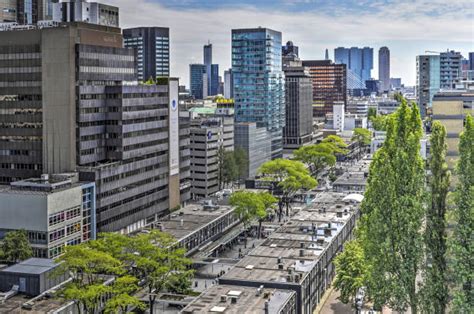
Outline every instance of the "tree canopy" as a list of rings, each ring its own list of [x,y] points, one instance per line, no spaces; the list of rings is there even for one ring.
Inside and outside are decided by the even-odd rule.
[[[0,256],[6,261],[13,263],[28,259],[33,256],[33,252],[30,244],[28,240],[27,232],[24,230],[16,230],[14,231],[7,232],[2,242],[1,248],[1,252]]]
[[[325,143],[316,144],[303,146],[293,152],[296,159],[307,164],[311,166],[313,171],[316,173],[320,172],[323,169],[328,166],[331,167],[336,164],[336,158],[333,144]]]

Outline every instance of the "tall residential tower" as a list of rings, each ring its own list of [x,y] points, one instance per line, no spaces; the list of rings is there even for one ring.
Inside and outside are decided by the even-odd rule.
[[[378,63],[379,67],[378,68],[380,85],[383,92],[391,91],[390,90],[390,50],[386,47],[382,47],[379,49],[378,58]]]

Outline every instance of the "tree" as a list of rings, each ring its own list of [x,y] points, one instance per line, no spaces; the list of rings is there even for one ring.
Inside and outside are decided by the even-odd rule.
[[[27,259],[33,256],[33,252],[30,244],[28,240],[27,232],[24,230],[14,230],[6,233],[1,248],[3,259],[9,262],[14,263]]]
[[[226,186],[228,184],[237,180],[239,175],[239,170],[236,162],[235,155],[234,151],[227,151],[221,146],[218,151],[219,165],[219,189],[222,189],[222,186]]]
[[[367,116],[369,120],[369,122],[372,117],[376,117],[377,115],[377,109],[374,107],[370,107],[368,108],[368,112]]]
[[[420,115],[416,104],[411,109],[404,100],[395,114],[389,116],[387,126],[387,135],[383,147],[376,152],[370,167],[367,189],[361,207],[362,215],[358,235],[367,262],[370,268],[370,275],[367,281],[368,292],[377,308],[387,303],[395,311],[405,311],[409,306],[413,314],[417,313],[419,302],[417,292],[417,280],[423,256],[423,238],[421,230],[424,214],[423,202],[425,195],[424,187],[425,183],[424,163],[420,155],[420,139],[422,135],[422,125]]]
[[[139,300],[135,297],[131,295],[138,290],[138,281],[136,277],[125,275],[127,276],[120,277],[113,283],[111,291],[115,294],[111,299],[107,301],[105,308],[105,313],[127,313],[128,307],[136,308],[142,310],[145,308],[145,305]]]
[[[372,128],[377,131],[386,131],[387,124],[388,118],[389,115],[377,115],[369,117],[369,122],[371,122]]]
[[[232,194],[230,200],[230,205],[235,206],[234,213],[239,217],[240,217],[245,226],[248,227],[252,220],[257,219],[259,223],[257,237],[260,238],[261,232],[261,226],[263,221],[268,215],[268,211],[277,201],[277,199],[267,192],[261,193],[256,193],[248,191],[239,191]]]
[[[279,214],[279,222],[281,222],[283,211],[283,205],[286,205],[286,215],[289,216],[289,207],[291,200],[295,193],[302,189],[308,190],[313,188],[318,185],[316,179],[312,178],[304,164],[298,161],[283,159],[277,159],[266,162],[260,166],[258,172],[264,179],[275,183],[280,191],[280,195],[278,203],[279,209],[278,216]]]
[[[332,146],[334,153],[341,154],[347,154],[347,145],[342,138],[336,135],[330,135],[328,136],[322,140],[322,143],[326,143]]]
[[[337,255],[335,260],[336,272],[336,277],[334,282],[334,286],[340,293],[339,299],[346,304],[350,303],[354,304],[355,298],[358,290],[365,286],[368,269],[364,255],[364,250],[356,239],[345,244],[342,252]]]
[[[234,157],[235,161],[238,171],[238,178],[239,180],[243,180],[247,179],[248,171],[248,157],[246,152],[243,148],[239,147],[234,148]]]
[[[335,165],[336,161],[335,153],[333,145],[328,143],[321,143],[317,144],[303,146],[293,152],[296,159],[309,165],[312,167],[312,171],[317,174],[323,169],[328,166],[332,167]]]
[[[433,125],[431,138],[430,141],[431,145],[429,163],[430,174],[428,178],[429,194],[429,203],[427,207],[425,235],[425,243],[427,259],[425,269],[425,274],[423,292],[423,306],[425,312],[444,314],[448,300],[447,278],[446,243],[446,207],[450,176],[446,162],[447,143],[446,142],[446,129],[442,124],[437,121]]]
[[[450,260],[450,267],[452,271],[454,284],[453,291],[453,312],[458,313],[470,313],[474,307],[474,293],[473,289],[474,275],[474,243],[473,239],[474,229],[474,130],[474,120],[469,114],[466,118],[465,128],[460,137],[459,150],[460,158],[457,165],[457,170],[458,182],[455,193],[455,208],[454,212],[455,222],[452,238],[449,244]]]
[[[352,131],[354,132],[351,141],[355,141],[358,145],[359,157],[360,158],[362,147],[370,145],[371,141],[371,136],[372,136],[371,132],[367,129],[363,128],[356,128]]]

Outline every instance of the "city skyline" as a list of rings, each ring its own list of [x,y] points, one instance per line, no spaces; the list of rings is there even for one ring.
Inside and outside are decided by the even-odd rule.
[[[202,42],[212,41],[214,50],[214,63],[220,64],[220,75],[230,67],[231,29],[262,26],[281,31],[283,43],[290,40],[300,47],[300,59],[323,60],[326,47],[331,50],[340,46],[369,46],[377,50],[384,45],[391,50],[391,77],[402,77],[402,82],[407,85],[414,85],[416,80],[416,56],[430,50],[443,52],[449,49],[460,51],[465,58],[474,48],[472,38],[474,38],[473,5],[470,1],[458,1],[448,7],[441,1],[429,1],[429,11],[424,6],[426,1],[390,3],[383,4],[379,1],[372,1],[364,6],[355,1],[348,1],[336,4],[326,4],[319,1],[278,1],[272,5],[267,1],[243,1],[238,5],[225,1],[208,1],[204,4],[191,0],[183,1],[139,0],[133,3],[123,0],[109,0],[108,4],[120,6],[121,10],[121,27],[144,26],[161,26],[170,28],[171,46],[171,75],[179,77],[181,82],[189,83],[188,64],[202,62]],[[372,76],[376,78],[378,71],[378,59],[375,58]],[[455,25],[467,25],[463,29]],[[357,14],[357,22],[352,18]],[[136,8],[141,8],[139,15]],[[454,26],[453,20],[458,21]]]

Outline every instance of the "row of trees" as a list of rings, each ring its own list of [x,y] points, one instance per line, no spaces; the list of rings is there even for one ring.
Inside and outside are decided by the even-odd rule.
[[[188,293],[193,273],[188,267],[192,261],[186,258],[184,249],[175,247],[175,240],[167,234],[157,231],[152,231],[148,233],[143,233],[133,236],[128,236],[115,233],[102,233],[98,240],[94,240],[78,245],[66,247],[66,252],[57,259],[61,263],[57,270],[58,274],[69,273],[72,277],[72,281],[65,287],[63,294],[66,299],[75,301],[80,313],[98,313],[103,307],[107,313],[125,313],[129,308],[144,309],[145,305],[134,295],[139,289],[138,282],[147,291],[150,310],[153,314],[153,309],[158,293],[165,291],[180,293]],[[103,285],[107,278],[105,275],[115,276],[114,283],[107,285]]]
[[[430,156],[427,169],[420,155],[420,140],[422,136],[422,125],[417,105],[409,106],[404,99],[397,113],[385,117],[387,136],[382,148],[378,150],[371,165],[367,189],[361,209],[362,215],[356,231],[357,239],[345,245],[345,249],[336,259],[336,276],[335,285],[341,292],[341,301],[352,302],[358,289],[366,286],[369,297],[377,308],[387,305],[394,310],[403,312],[409,307],[412,313],[445,313],[449,301],[448,286],[453,293],[453,313],[467,313],[474,308],[472,287],[473,277],[473,245],[474,193],[474,126],[471,116],[466,119],[466,128],[462,135],[459,149],[461,157],[458,167],[459,182],[454,193],[454,230],[447,241],[446,218],[447,200],[450,183],[450,175],[445,161],[447,148],[445,127],[435,121],[433,125]]]

